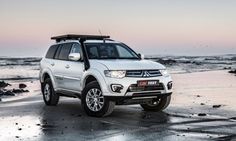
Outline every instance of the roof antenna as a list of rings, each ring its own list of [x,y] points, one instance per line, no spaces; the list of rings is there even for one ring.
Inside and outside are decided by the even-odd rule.
[[[98,30],[100,35],[102,36],[102,33],[100,29]],[[105,37],[103,40],[104,44],[105,42]]]

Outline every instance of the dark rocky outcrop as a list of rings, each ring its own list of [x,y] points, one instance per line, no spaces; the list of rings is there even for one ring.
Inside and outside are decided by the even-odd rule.
[[[23,89],[27,87],[27,85],[22,83],[20,83],[19,86],[20,89]]]
[[[177,63],[177,61],[172,59],[166,59],[168,60],[161,59],[159,59],[156,61],[164,65],[172,65],[176,63]]]
[[[8,96],[15,96],[15,92],[14,94],[13,92],[9,90],[3,93],[5,94],[3,95]]]
[[[216,108],[220,108],[222,106],[220,105],[214,105],[211,107]]]
[[[199,113],[198,116],[206,116],[206,114],[204,113]]]
[[[233,69],[228,72],[231,73],[236,74],[236,69],[233,70]]]
[[[12,92],[15,93],[19,93],[30,92],[28,90],[20,89],[13,89]]]
[[[0,89],[2,89],[8,86],[10,86],[12,85],[3,81],[0,81]]]
[[[0,97],[5,96],[14,96],[19,93],[25,93],[30,91],[28,90],[23,89],[27,87],[27,85],[22,83],[20,85],[19,83],[19,88],[15,89],[16,88],[10,89],[5,88],[8,86],[10,86],[12,85],[3,81],[0,81]]]

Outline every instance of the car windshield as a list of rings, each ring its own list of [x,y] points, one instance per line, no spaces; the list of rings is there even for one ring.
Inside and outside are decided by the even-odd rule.
[[[89,59],[140,59],[138,55],[131,49],[127,46],[123,44],[115,43],[87,43],[85,44]]]

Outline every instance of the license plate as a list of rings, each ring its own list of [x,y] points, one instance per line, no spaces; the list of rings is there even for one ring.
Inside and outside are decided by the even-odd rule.
[[[139,87],[150,86],[155,86],[159,84],[159,81],[157,80],[141,80],[143,81],[138,81],[137,83]]]

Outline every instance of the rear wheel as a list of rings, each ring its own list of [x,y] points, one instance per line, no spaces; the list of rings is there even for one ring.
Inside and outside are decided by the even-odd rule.
[[[94,81],[92,82],[91,82],[84,88],[82,96],[82,105],[85,111],[89,116],[93,116],[98,117],[106,116],[112,113],[113,110],[116,102],[110,101],[105,97],[104,97],[100,87],[98,83],[99,82]]]
[[[161,111],[167,108],[170,103],[171,99],[171,96],[167,96],[165,97],[154,99],[151,101],[145,104],[140,104],[142,108],[146,111]]]
[[[42,85],[42,89],[43,97],[45,104],[49,106],[56,106],[58,104],[59,100],[59,95],[55,92],[50,78],[47,78]]]

